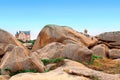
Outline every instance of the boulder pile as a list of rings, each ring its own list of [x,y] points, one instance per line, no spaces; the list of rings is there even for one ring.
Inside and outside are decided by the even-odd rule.
[[[1,29],[0,30],[0,76],[0,80],[120,80],[120,78],[119,74],[110,74],[103,72],[91,69],[87,67],[81,63],[79,62],[90,62],[92,59],[92,55],[100,56],[106,58],[115,60],[116,58],[118,62],[120,58],[120,31],[114,32],[108,32],[100,34],[101,35],[93,36],[87,35],[81,32],[78,32],[69,27],[65,26],[51,25],[46,25],[40,32],[32,48],[32,50],[29,50],[13,36],[9,33]],[[41,61],[44,59],[53,59],[55,58],[65,58],[64,63],[65,64],[60,65],[49,72],[45,73],[44,72],[49,68],[56,65],[55,63],[53,64],[46,65]],[[9,77],[10,73],[15,73],[21,70],[37,70],[37,73],[22,73]]]

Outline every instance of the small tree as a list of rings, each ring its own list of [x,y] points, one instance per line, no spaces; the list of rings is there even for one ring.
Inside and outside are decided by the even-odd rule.
[[[84,34],[87,34],[88,32],[88,30],[86,28],[84,31]]]

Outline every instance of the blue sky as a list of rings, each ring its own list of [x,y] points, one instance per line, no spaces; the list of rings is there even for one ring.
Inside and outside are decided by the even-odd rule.
[[[0,0],[0,28],[1,28],[9,32],[14,35],[18,30],[30,30],[32,35],[33,40],[36,37],[40,31],[45,25],[50,24],[64,25],[69,26],[76,30],[81,32],[85,29],[87,29],[91,35],[96,35],[103,32],[110,31],[120,31],[120,0]]]

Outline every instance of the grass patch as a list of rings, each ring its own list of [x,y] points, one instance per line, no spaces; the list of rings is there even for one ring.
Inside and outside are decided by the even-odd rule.
[[[58,63],[64,61],[64,58],[54,58],[50,59],[44,59],[40,60],[42,61],[44,65],[46,65],[50,63]]]
[[[1,67],[0,69],[0,76],[1,74]]]
[[[115,61],[110,59],[104,58],[99,59],[101,58],[99,58],[94,59],[91,63],[89,63],[84,62],[83,64],[84,64],[88,67],[95,70],[102,71],[106,73],[113,74],[120,74],[120,62]]]
[[[43,72],[49,72],[51,70],[47,69]]]
[[[34,69],[32,70],[28,69],[24,70],[19,70],[15,72],[11,72],[10,68],[6,67],[5,69],[4,67],[4,70],[9,72],[10,74],[8,75],[12,76],[16,75],[16,74],[29,72],[37,73],[38,71]],[[1,74],[1,68],[0,70],[0,76]]]
[[[98,77],[94,76],[90,76],[90,79],[95,80],[99,80]]]
[[[12,73],[14,72],[10,72],[10,74],[8,75],[12,76],[16,75],[16,74],[29,72],[37,73],[38,71],[34,69],[35,70],[31,70],[27,69],[25,70],[17,70],[19,71]]]
[[[92,60],[86,63],[91,64],[95,63],[94,62],[94,60],[98,59],[102,59],[103,57],[95,55],[96,54],[92,54],[91,59]]]

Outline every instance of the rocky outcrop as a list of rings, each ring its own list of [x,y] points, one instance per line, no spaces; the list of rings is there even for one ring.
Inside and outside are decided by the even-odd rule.
[[[109,74],[98,71],[93,70],[86,67],[82,64],[71,60],[65,60],[65,64],[62,66],[56,69],[46,73],[24,73],[16,75],[10,78],[10,80],[120,80],[120,78],[116,75]]]
[[[106,32],[99,35],[97,37],[99,40],[105,43],[106,42],[109,46],[111,48],[120,48],[120,31],[115,31],[113,32]]]
[[[60,43],[56,42],[52,42],[54,43],[51,43],[40,49],[36,51],[39,55],[41,59],[42,58],[55,58],[62,57],[74,60],[79,61],[90,61],[91,59],[92,54],[93,52],[87,48],[79,45],[77,44],[72,44],[74,43],[64,45]]]
[[[33,51],[37,50],[41,48],[50,43],[55,42],[64,43],[62,44],[74,43],[79,44],[83,46],[89,47],[95,45],[97,43],[97,39],[91,37],[85,36],[85,35],[74,30],[68,27],[55,25],[46,25],[39,34],[36,41],[34,46],[33,47]]]
[[[93,54],[97,55],[98,56],[107,57],[109,48],[104,44],[100,44],[98,45],[97,45],[92,48]]]
[[[18,41],[17,41],[15,37],[14,37],[9,33],[1,29],[0,30],[0,55],[4,55],[7,51],[6,50],[6,46],[7,48],[9,44],[11,44],[22,47],[26,52],[27,55],[29,52],[27,49],[28,48],[26,48]],[[9,45],[9,47],[10,47],[10,46]]]
[[[44,65],[43,64],[39,59],[37,55],[38,54],[31,54],[30,57],[26,54],[26,51],[22,48],[18,46],[15,46],[12,50],[12,51],[7,52],[3,57],[1,61],[0,67],[1,71],[2,69],[1,74],[9,74],[9,72],[4,69],[8,68],[11,72],[17,72],[19,70],[34,69],[38,70],[39,72],[43,72],[44,70]]]
[[[120,49],[113,49],[109,50],[108,56],[110,57],[108,58],[115,59],[120,58]]]
[[[119,74],[110,74],[99,71],[95,71],[98,70],[96,68],[91,69],[87,67],[80,63],[82,61],[85,65],[87,61],[88,62],[90,62],[94,63],[93,60],[91,61],[92,55],[93,54],[97,55],[98,56],[107,57],[113,59],[119,63],[120,55],[120,41],[119,34],[120,32],[109,32],[101,34],[97,36],[97,39],[86,34],[81,33],[74,30],[68,27],[63,26],[51,25],[46,25],[39,34],[31,52],[31,53],[9,33],[5,31],[0,29],[0,61],[1,61],[0,65],[1,73],[0,80],[95,80],[120,80],[120,78]],[[57,63],[51,63],[44,66],[44,65],[41,61],[41,59],[48,58],[48,59],[53,58],[60,58],[58,57],[68,58],[59,64]],[[4,76],[10,74],[10,72],[14,73],[20,70],[36,70],[40,72],[44,72],[45,69],[48,69],[52,71],[45,73],[26,73],[18,74],[10,78],[9,76]],[[110,64],[110,69],[112,65],[113,64]],[[96,69],[96,70],[94,70],[92,69]],[[96,56],[95,57],[96,60]]]

